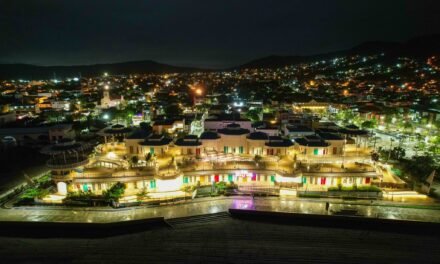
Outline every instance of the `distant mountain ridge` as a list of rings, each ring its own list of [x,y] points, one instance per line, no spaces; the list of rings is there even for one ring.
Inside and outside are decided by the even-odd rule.
[[[105,72],[116,75],[123,74],[155,73],[184,72],[192,72],[201,70],[195,68],[174,66],[160,63],[150,60],[144,60],[142,61],[135,61],[116,63],[85,65],[63,66],[40,66],[28,64],[0,64],[0,79],[10,79],[14,78],[31,79],[46,79],[53,78],[55,74],[58,77],[69,77],[80,76],[89,77],[102,75]]]
[[[116,75],[123,74],[158,73],[174,73],[204,71],[213,71],[210,69],[201,69],[189,67],[182,67],[165,64],[149,60],[87,65],[65,66],[41,66],[26,64],[0,64],[0,79],[14,79],[18,78],[29,79],[46,79],[53,78],[54,74],[58,77],[71,77],[81,75],[87,77],[98,76],[106,72]],[[236,70],[248,68],[275,68],[322,59],[327,59],[339,56],[344,56],[357,54],[362,55],[367,55],[380,52],[386,53],[387,57],[406,56],[418,58],[425,58],[432,55],[440,55],[440,34],[436,34],[412,38],[403,43],[395,42],[373,41],[365,42],[350,49],[327,53],[307,56],[287,56],[273,55],[257,59],[235,67],[223,70]]]
[[[382,52],[386,53],[387,57],[408,56],[418,58],[425,58],[432,55],[440,55],[440,34],[435,34],[413,38],[403,43],[395,42],[373,41],[365,42],[350,49],[322,54],[306,56],[285,56],[273,55],[257,59],[246,63],[235,68],[235,69],[256,68],[275,68],[323,59],[333,58],[339,56],[356,55],[354,54],[367,55]]]

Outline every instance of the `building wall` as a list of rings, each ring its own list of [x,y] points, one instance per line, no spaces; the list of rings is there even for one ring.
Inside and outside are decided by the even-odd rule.
[[[202,152],[210,151],[214,150],[215,151],[219,151],[219,149],[220,139],[216,139],[212,140],[201,140],[202,144]]]
[[[49,129],[49,139],[51,143],[53,143],[64,138],[74,138],[75,135],[73,130],[71,126],[66,126],[62,127],[56,126],[54,127]]]
[[[246,138],[247,134],[241,135],[228,135],[220,134],[221,138],[220,137],[219,147],[218,151],[223,153],[227,152],[228,153],[243,154],[247,153],[247,143]]]
[[[194,156],[198,155],[197,154],[197,150],[198,148],[200,155],[201,153],[202,146],[181,146],[179,147],[178,147],[180,156],[181,155]]]
[[[371,185],[372,179],[371,177],[331,177],[311,176],[303,176],[302,182],[306,185],[314,186],[327,187],[336,187],[339,185],[347,187],[350,187],[354,185],[360,186],[363,185]]]
[[[140,155],[142,152],[142,147],[138,144],[144,141],[141,139],[125,139],[125,142],[127,153],[129,156]]]
[[[328,148],[328,155],[341,155],[343,154],[344,146],[344,140],[326,140],[327,143],[330,143],[330,145]]]
[[[168,151],[168,145],[162,146],[148,146],[140,145],[141,147],[141,155],[144,156],[148,154],[146,153],[150,153],[160,157],[161,156],[165,155]]]
[[[277,156],[282,155],[282,156],[291,154],[290,151],[291,148],[289,147],[273,147],[265,146],[264,153],[264,155],[273,155]]]
[[[248,147],[247,146],[248,151],[247,153],[251,155],[264,155],[266,154],[264,150],[265,148],[265,141],[263,140],[255,140],[247,139],[247,143]]]
[[[295,146],[295,150],[297,151],[299,155],[303,155],[311,157],[322,156],[327,155],[328,151],[329,151],[327,147],[313,147],[303,146],[296,144]]]

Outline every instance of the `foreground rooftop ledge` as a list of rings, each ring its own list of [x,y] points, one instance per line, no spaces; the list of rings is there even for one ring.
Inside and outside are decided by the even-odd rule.
[[[230,216],[241,219],[261,221],[289,224],[310,226],[331,227],[349,229],[361,229],[382,231],[389,232],[399,232],[423,235],[427,234],[436,236],[440,235],[440,223],[436,222],[410,220],[402,219],[397,219],[377,218],[361,216],[333,215],[312,214],[287,212],[267,211],[251,209],[243,209],[231,208],[227,211],[232,215]]]
[[[35,237],[39,238],[56,237],[68,237],[87,238],[106,237],[126,234],[140,232],[154,228],[161,228],[168,227],[163,217],[152,217],[143,219],[131,220],[112,222],[49,222],[31,221],[0,221],[0,236],[19,237]]]
[[[245,220],[256,221],[263,221],[275,223],[321,227],[363,230],[373,230],[385,232],[390,232],[409,233],[417,235],[423,235],[438,236],[440,233],[440,223],[405,220],[361,217],[294,213],[267,211],[260,211],[244,209],[229,209],[228,212],[232,217]],[[163,228],[169,226],[163,217],[152,217],[143,219],[96,223],[86,222],[50,222],[28,221],[0,221],[0,236],[23,237],[81,237],[85,238],[90,237],[105,237],[140,232],[153,228]],[[190,221],[192,217],[183,217]],[[201,215],[193,215],[196,217]]]

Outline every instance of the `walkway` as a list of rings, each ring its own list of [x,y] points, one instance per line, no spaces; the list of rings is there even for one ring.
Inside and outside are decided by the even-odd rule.
[[[189,202],[179,204],[156,207],[136,207],[119,209],[107,208],[87,208],[49,207],[22,207],[10,209],[0,209],[0,221],[42,221],[65,222],[94,222],[101,223],[139,219],[155,217],[163,217],[166,219],[224,212],[231,208],[251,209],[271,211],[305,213],[314,214],[330,214],[325,209],[325,205],[326,201],[330,201],[330,210],[337,211],[344,209],[352,209],[357,210],[359,215],[366,217],[374,217],[392,219],[413,220],[435,222],[440,222],[440,205],[436,204],[424,205],[410,205],[401,203],[378,201],[355,201],[347,202],[337,199],[325,199],[283,198],[274,197],[266,198],[238,197],[219,197],[217,198],[202,198]]]

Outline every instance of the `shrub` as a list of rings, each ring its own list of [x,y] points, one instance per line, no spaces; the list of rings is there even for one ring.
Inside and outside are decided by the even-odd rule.
[[[193,192],[196,188],[196,186],[192,185],[184,185],[186,186],[182,186],[181,189],[183,191],[189,193]]]
[[[22,199],[31,199],[38,198],[40,199],[44,197],[49,194],[49,191],[47,189],[35,188],[29,188],[19,197]]]
[[[118,182],[111,187],[107,190],[103,192],[104,197],[107,201],[111,201],[112,200],[117,201],[122,197],[125,192],[126,186],[124,183]]]
[[[230,190],[234,189],[238,189],[238,185],[233,182],[231,182],[226,185],[226,189]]]
[[[136,194],[138,202],[139,201],[141,200],[149,193],[145,190],[147,189],[142,189],[142,191],[140,191],[140,192]]]
[[[66,197],[67,200],[89,200],[93,198],[97,198],[99,197],[95,195],[90,191],[83,191],[79,190],[81,191],[72,192],[68,192],[67,196]]]

